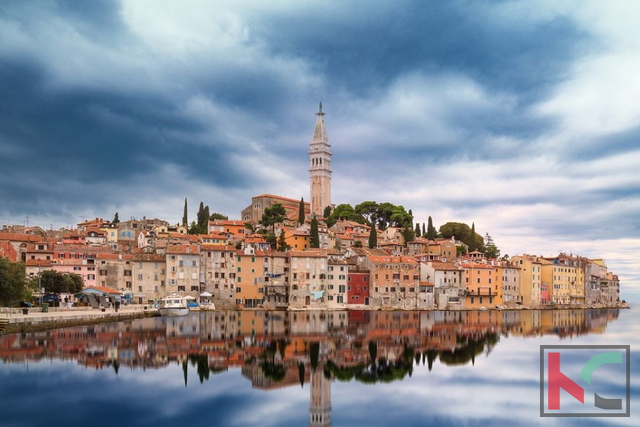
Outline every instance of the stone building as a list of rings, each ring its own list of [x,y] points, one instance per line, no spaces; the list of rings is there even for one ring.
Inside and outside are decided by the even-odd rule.
[[[264,260],[264,303],[265,307],[274,308],[284,308],[288,307],[289,295],[289,268],[290,270],[289,258],[285,252],[274,252],[265,253]]]
[[[212,294],[212,298],[215,303],[225,303],[234,305],[236,301],[235,293],[236,265],[236,252],[233,246],[202,244],[200,247],[200,259],[201,275],[200,282],[204,284],[204,290]]]
[[[387,308],[409,309],[418,307],[418,297],[420,277],[420,271],[418,262],[414,259],[410,257],[392,256],[370,256],[370,274],[371,280],[370,301],[373,306]]]
[[[291,308],[315,307],[320,308],[324,307],[327,299],[326,292],[327,288],[328,260],[326,250],[316,249],[317,250],[297,251],[289,251],[291,269],[290,276],[289,304]]]
[[[164,256],[150,253],[133,254],[132,264],[133,284],[133,289],[138,303],[151,303],[167,295],[166,280],[166,261]]]
[[[167,286],[167,292],[170,294],[174,292],[192,296],[198,298],[201,291],[200,284],[200,253],[197,245],[169,245],[166,250]]]

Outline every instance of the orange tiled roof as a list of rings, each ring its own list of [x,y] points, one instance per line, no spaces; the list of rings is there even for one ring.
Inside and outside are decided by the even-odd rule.
[[[460,270],[460,267],[452,263],[432,261],[431,264],[432,267],[437,270]]]
[[[398,263],[413,264],[417,264],[416,260],[410,257],[402,256],[369,256],[369,260],[372,262],[383,263]]]
[[[327,257],[327,252],[321,249],[309,249],[311,250],[300,251],[290,250],[288,254],[292,257]]]
[[[19,233],[14,233],[0,232],[0,240],[16,241],[23,242],[52,242],[56,239],[48,239],[42,236],[38,235],[27,234]]]
[[[121,293],[118,291],[111,288],[104,287],[98,286],[90,286],[85,288],[86,289],[93,289],[97,290],[101,292],[112,294],[120,295]]]
[[[166,252],[169,254],[199,254],[198,245],[193,245],[178,244],[172,245],[167,246]]]
[[[217,244],[210,244],[205,243],[201,244],[201,250],[211,251],[230,252],[235,252],[236,250],[234,246]]]
[[[281,196],[278,196],[270,194],[262,194],[260,195],[252,197],[255,198],[266,197],[270,198],[287,201],[294,202],[299,204],[300,200],[285,197]],[[310,202],[304,202],[305,207],[306,206],[310,206]]]

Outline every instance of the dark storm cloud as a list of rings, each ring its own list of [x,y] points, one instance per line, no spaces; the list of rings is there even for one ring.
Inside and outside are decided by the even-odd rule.
[[[523,102],[529,102],[543,95],[550,85],[566,78],[565,68],[583,49],[579,48],[587,38],[569,18],[559,17],[542,21],[531,20],[524,16],[505,16],[499,14],[499,7],[505,2],[488,2],[466,1],[442,2],[404,1],[391,3],[385,2],[359,1],[345,6],[333,4],[321,5],[302,19],[295,12],[274,14],[261,21],[261,36],[268,40],[270,48],[277,53],[308,58],[334,83],[358,95],[368,95],[383,88],[400,75],[416,70],[431,74],[450,72],[465,74],[494,90],[520,93]]]
[[[128,96],[96,90],[50,90],[45,88],[45,77],[42,70],[28,62],[0,61],[0,136],[4,149],[13,154],[0,157],[0,174],[5,184],[0,189],[3,208],[11,212],[18,212],[42,201],[75,203],[75,198],[85,199],[94,205],[109,200],[101,200],[107,193],[96,194],[89,188],[82,194],[69,194],[68,187],[54,185],[69,180],[88,186],[97,184],[125,188],[133,177],[153,174],[160,165],[172,164],[183,167],[194,181],[233,188],[246,182],[241,174],[230,167],[220,141],[206,138],[203,125],[184,115],[171,100],[158,96],[134,94]]]

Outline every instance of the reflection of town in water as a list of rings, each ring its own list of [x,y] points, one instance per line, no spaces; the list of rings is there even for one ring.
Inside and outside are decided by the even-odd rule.
[[[415,312],[365,311],[321,311],[288,312],[247,311],[195,312],[186,317],[170,318],[152,318],[31,333],[13,334],[0,337],[0,358],[6,363],[19,363],[49,359],[74,360],[81,365],[97,369],[113,369],[116,374],[121,367],[152,369],[175,363],[182,364],[186,386],[189,369],[196,369],[201,384],[209,380],[210,376],[234,368],[240,368],[243,376],[252,382],[254,388],[268,390],[307,384],[310,389],[310,426],[331,425],[331,381],[357,381],[368,384],[400,380],[411,374],[416,365],[427,365],[430,371],[435,362],[448,366],[473,364],[476,357],[484,353],[489,354],[502,335],[526,337],[553,334],[562,338],[592,333],[602,333],[609,322],[618,318],[618,309],[604,310],[482,311]]]

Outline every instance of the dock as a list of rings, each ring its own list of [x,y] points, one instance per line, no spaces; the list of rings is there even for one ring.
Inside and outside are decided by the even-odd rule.
[[[157,309],[141,305],[131,305],[127,306],[121,306],[117,313],[114,308],[96,309],[89,307],[70,307],[50,308],[44,313],[40,307],[32,307],[27,309],[27,314],[20,308],[0,308],[0,334],[44,330],[67,327],[129,320],[141,318],[158,316]]]

